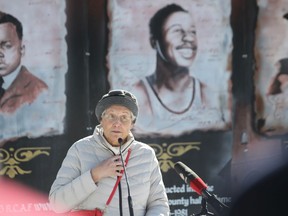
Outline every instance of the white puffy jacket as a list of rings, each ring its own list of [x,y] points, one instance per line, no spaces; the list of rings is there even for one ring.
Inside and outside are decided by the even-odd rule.
[[[93,135],[84,138],[76,142],[70,147],[53,184],[52,184],[49,196],[50,203],[55,212],[62,213],[70,211],[83,210],[91,210],[97,208],[103,209],[116,181],[116,177],[108,177],[101,180],[96,184],[93,181],[90,172],[92,168],[104,160],[119,153],[119,148],[114,148],[103,138],[102,129],[99,125],[95,129]],[[169,215],[169,207],[162,176],[154,150],[148,145],[135,140],[130,132],[128,140],[122,147],[123,157],[125,161],[129,147],[132,151],[126,169],[130,187],[130,191],[133,202],[134,216],[164,216]],[[105,212],[105,215],[115,216],[120,215],[119,210],[119,194],[117,189],[113,198]],[[123,215],[125,216],[129,215],[127,184],[126,182],[124,173],[121,180]]]

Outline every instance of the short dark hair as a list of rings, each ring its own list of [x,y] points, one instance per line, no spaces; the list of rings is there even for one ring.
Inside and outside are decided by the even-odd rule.
[[[23,36],[23,28],[21,23],[18,19],[11,15],[0,11],[0,24],[7,23],[13,23],[11,24],[15,25],[17,34],[19,39],[22,40]]]
[[[150,32],[150,37],[154,39],[159,40],[162,36],[162,28],[163,24],[167,18],[169,16],[173,13],[181,11],[184,12],[188,13],[188,11],[184,9],[180,6],[176,4],[169,4],[157,11],[154,15],[150,20],[149,24]]]

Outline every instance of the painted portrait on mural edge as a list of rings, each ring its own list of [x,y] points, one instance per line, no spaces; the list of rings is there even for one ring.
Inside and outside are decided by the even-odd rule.
[[[255,106],[256,117],[255,118],[255,124],[258,132],[269,136],[278,135],[283,135],[288,133],[288,92],[287,88],[288,84],[288,0],[273,1],[259,0],[257,1],[259,9],[257,21],[257,25],[255,43],[256,69],[254,82],[256,87],[255,88],[256,99]]]
[[[66,31],[65,23],[66,19],[65,9],[66,3],[62,1],[51,1],[13,0],[13,1],[0,1],[0,45],[1,43],[0,54],[0,141],[3,144],[10,140],[15,140],[21,137],[36,137],[62,134],[64,130],[65,102],[66,102],[65,89],[65,74],[67,71],[67,47],[65,39]]]

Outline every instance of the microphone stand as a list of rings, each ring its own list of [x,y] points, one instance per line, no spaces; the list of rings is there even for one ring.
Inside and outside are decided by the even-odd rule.
[[[212,216],[216,214],[213,213],[208,211],[207,206],[207,202],[205,198],[202,198],[201,203],[201,209],[200,213],[199,213],[193,216],[205,216],[212,215]]]
[[[120,144],[119,151],[120,149],[120,154],[122,165],[124,169],[124,172],[127,186],[128,196],[128,203],[130,216],[134,216],[133,205],[132,198],[130,192],[130,188],[128,179],[126,171],[126,169],[123,158],[122,149],[123,140],[124,139],[120,138],[118,140],[119,146]]]

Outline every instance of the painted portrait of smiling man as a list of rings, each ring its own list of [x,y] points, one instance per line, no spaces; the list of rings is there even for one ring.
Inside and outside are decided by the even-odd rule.
[[[129,6],[126,1],[111,0],[109,5],[110,17],[111,41],[108,56],[110,72],[108,77],[112,88],[126,88],[134,92],[140,98],[138,107],[142,110],[134,129],[138,136],[168,135],[177,136],[196,130],[207,130],[211,129],[224,130],[230,126],[229,87],[231,39],[230,26],[225,21],[225,16],[229,16],[230,6],[222,8],[219,12],[215,12],[215,8],[222,7],[219,2],[211,4],[206,1],[196,4],[196,1],[185,1],[154,3],[141,1],[141,7],[137,4]],[[125,17],[121,18],[122,12]]]

